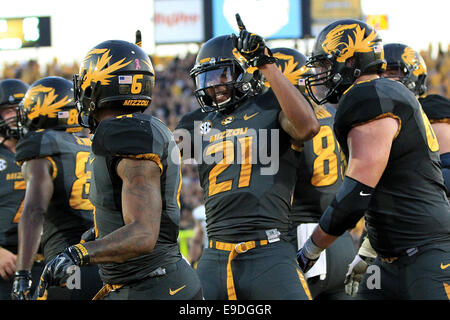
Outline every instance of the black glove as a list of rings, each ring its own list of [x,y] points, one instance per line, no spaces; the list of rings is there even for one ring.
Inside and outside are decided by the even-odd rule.
[[[86,250],[83,245],[79,244],[68,247],[63,253],[58,255],[46,264],[41,276],[39,286],[39,290],[38,294],[40,298],[43,296],[47,287],[52,286],[63,286],[71,274],[70,269],[74,266],[80,266],[85,265],[89,263],[89,257]]]
[[[302,270],[303,273],[307,273],[314,265],[317,262],[318,258],[312,259],[306,256],[304,250],[304,248],[301,248],[297,253],[297,260],[301,270]]]
[[[26,270],[15,271],[15,275],[12,289],[11,298],[13,300],[31,300],[32,298],[31,287],[32,283],[32,279],[31,272]]]
[[[272,54],[269,48],[266,47],[265,43],[262,37],[253,33],[248,32],[245,27],[239,15],[240,14],[236,14],[236,20],[240,31],[239,38],[233,32],[232,37],[233,44],[242,56],[247,60],[249,65],[254,67],[258,67],[276,62],[276,58],[272,56]],[[269,56],[265,55],[265,48],[267,48],[269,53]]]

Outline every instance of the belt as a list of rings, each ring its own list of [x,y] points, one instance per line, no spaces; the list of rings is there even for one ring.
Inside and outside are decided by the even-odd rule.
[[[216,249],[230,252],[228,257],[227,270],[227,292],[229,300],[237,300],[235,288],[233,275],[231,267],[231,261],[238,255],[246,252],[257,247],[266,245],[270,242],[267,240],[249,241],[237,243],[227,243],[218,241],[210,240],[209,244],[209,248],[214,248]]]
[[[125,285],[126,284],[105,284],[98,292],[93,298],[92,300],[101,300],[101,299],[112,291],[119,289]]]
[[[396,261],[400,258],[408,256],[409,257],[413,256],[414,255],[419,252],[419,247],[414,247],[406,250],[402,253],[397,256],[387,257],[380,256],[380,259],[382,262],[390,264]]]
[[[120,284],[105,284],[97,293],[92,300],[101,300],[105,296],[111,292],[119,289],[126,285],[127,285],[144,280],[148,278],[152,278],[162,276],[169,272],[174,271],[178,268],[176,263],[172,263],[166,267],[158,267],[143,278],[138,280],[126,283]]]

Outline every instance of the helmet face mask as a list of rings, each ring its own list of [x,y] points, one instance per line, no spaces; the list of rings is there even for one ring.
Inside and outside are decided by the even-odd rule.
[[[205,112],[222,112],[227,113],[232,111],[243,101],[249,96],[260,93],[263,87],[262,76],[255,68],[250,68],[247,64],[246,60],[240,55],[234,47],[230,36],[219,36],[208,41],[204,44],[197,55],[196,64],[190,73],[196,89],[194,93],[200,105],[201,109]]]
[[[305,81],[306,88],[313,101],[321,105],[326,102],[337,103],[342,93],[354,83],[356,79],[365,74],[380,74],[385,70],[386,64],[384,57],[383,47],[379,35],[369,26],[363,22],[356,20],[347,19],[333,22],[322,30],[317,37],[312,54],[306,65],[314,70],[314,75],[310,75]]]
[[[64,130],[68,132],[78,132],[82,129],[78,123],[78,113],[75,107],[74,97],[72,83],[64,78],[58,77],[45,77],[32,84],[26,93],[18,108],[17,117],[20,136],[27,131],[34,131],[40,129],[45,129]]]
[[[8,139],[13,139],[17,140],[20,138],[17,117],[17,111],[18,105],[22,100],[29,87],[29,85],[18,79],[6,79],[1,81],[0,82],[0,110],[1,114],[0,119],[0,135],[3,139],[2,143]]]
[[[79,74],[73,76],[73,83],[80,124],[94,132],[98,124],[95,114],[101,109],[120,109],[125,114],[144,110],[150,105],[155,81],[155,74],[151,60],[145,52],[135,44],[119,40],[110,40],[101,43],[88,52],[81,65]]]

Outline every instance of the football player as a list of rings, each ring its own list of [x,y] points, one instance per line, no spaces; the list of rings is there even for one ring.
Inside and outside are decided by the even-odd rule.
[[[375,30],[361,21],[348,19],[336,21],[325,27],[318,35],[308,65],[315,68],[315,74],[306,78],[306,86],[312,99],[319,104],[326,102],[338,103],[334,127],[335,134],[348,159],[348,166],[344,180],[331,204],[320,218],[319,224],[297,255],[302,270],[306,272],[314,265],[323,250],[329,247],[336,238],[355,225],[364,214],[370,242],[378,255],[371,268],[375,274],[366,274],[357,297],[369,299],[450,299],[448,286],[450,275],[446,269],[450,259],[450,208],[446,195],[439,163],[439,148],[431,126],[414,94],[399,82],[380,77],[386,66],[381,39]]]
[[[11,290],[16,269],[17,248],[18,242],[17,227],[23,207],[23,202],[25,194],[25,183],[21,173],[20,168],[15,161],[15,150],[19,137],[16,118],[17,106],[24,96],[29,86],[25,83],[16,79],[6,79],[0,82],[0,182],[0,266],[0,300],[7,300],[11,299]],[[38,281],[44,265],[38,261],[42,260],[42,255],[37,255],[35,261],[32,272],[33,278]]]
[[[181,256],[177,242],[180,214],[179,196],[181,188],[181,175],[179,150],[169,129],[160,120],[142,112],[150,105],[155,78],[155,74],[151,61],[145,52],[137,45],[125,41],[113,40],[100,43],[87,54],[80,68],[80,74],[73,77],[82,124],[89,127],[94,134],[89,162],[92,173],[88,180],[90,184],[90,198],[95,207],[95,222],[96,240],[68,247],[65,251],[47,264],[43,274],[43,287],[63,282],[65,271],[74,265],[99,265],[101,278],[105,285],[94,298],[110,300],[173,299],[202,299],[201,285],[196,273]]]
[[[437,139],[439,145],[443,176],[447,191],[447,196],[450,196],[450,101],[446,97],[436,94],[426,95],[426,84],[427,70],[425,62],[418,52],[414,50],[410,47],[399,43],[391,43],[384,46],[385,54],[385,58],[387,62],[387,69],[383,76],[402,82],[418,97],[424,111],[430,122]]]
[[[425,95],[426,87],[427,68],[423,59],[418,52],[406,45],[398,43],[390,43],[384,45],[384,54],[387,65],[385,71],[382,76],[402,83],[418,97],[424,111],[428,117],[439,144],[441,162],[444,181],[447,188],[447,197],[449,193],[449,173],[450,161],[447,159],[450,151],[450,127],[445,119],[450,117],[450,103],[448,99],[439,95]],[[349,267],[346,279],[346,292],[355,296],[359,284],[368,266],[376,256],[376,253],[371,246],[369,241],[366,236],[362,242],[360,250]]]
[[[419,101],[430,122],[437,139],[439,145],[442,170],[444,180],[447,190],[447,197],[450,197],[450,100],[443,96],[436,94],[430,94],[428,95],[424,95],[419,98]]]
[[[305,279],[294,259],[293,248],[289,243],[287,234],[289,222],[290,201],[296,178],[294,173],[298,165],[298,156],[291,147],[293,139],[300,143],[311,138],[318,132],[319,126],[312,109],[307,101],[280,71],[275,64],[276,59],[271,55],[262,38],[247,31],[238,17],[238,24],[241,30],[238,38],[235,34],[215,37],[203,44],[196,58],[196,64],[190,72],[196,87],[195,95],[204,113],[191,113],[182,118],[178,126],[177,135],[183,135],[182,149],[184,157],[193,154],[198,164],[200,182],[205,194],[207,233],[209,242],[200,259],[197,270],[203,286],[205,299],[217,300],[256,299],[309,299],[310,295]],[[263,74],[272,88],[268,91],[264,90]],[[184,152],[190,148],[192,152]]]
[[[24,206],[19,225],[19,243],[15,281],[12,294],[15,299],[29,299],[35,296],[30,290],[30,271],[40,242],[46,262],[51,261],[69,246],[79,243],[84,232],[93,226],[93,207],[88,198],[89,187],[86,183],[86,166],[91,144],[90,139],[77,137],[73,133],[81,130],[78,120],[78,113],[75,106],[72,82],[60,77],[45,77],[32,84],[19,106],[18,118],[22,136],[16,148],[16,161],[22,165],[22,173],[27,185]],[[48,291],[48,299],[90,299],[102,285],[98,275],[98,268],[93,267],[74,269],[64,276],[73,280],[64,288],[55,288]]]
[[[314,107],[315,114],[320,124],[320,131],[312,140],[306,141],[300,149],[300,165],[297,172],[297,178],[290,217],[292,224],[289,232],[292,244],[299,250],[318,222],[323,212],[331,202],[342,182],[345,169],[345,158],[341,154],[339,146],[332,129],[336,110],[331,104],[320,106],[310,101]],[[351,235],[347,230],[339,239],[322,254],[319,262],[305,275],[313,299],[346,299],[343,280],[347,270],[347,266],[355,255],[355,251]],[[304,78],[311,73],[306,66],[306,57],[295,49],[287,48],[277,48],[272,50],[274,57],[278,58],[277,64],[283,73],[300,92],[307,95],[306,89],[304,85]]]

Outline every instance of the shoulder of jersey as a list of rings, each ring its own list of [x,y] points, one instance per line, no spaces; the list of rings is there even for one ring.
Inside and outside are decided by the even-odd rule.
[[[92,150],[94,154],[102,156],[110,155],[115,156],[135,156],[148,154],[153,152],[152,147],[159,135],[154,135],[152,128],[152,121],[156,121],[152,116],[143,114],[129,114],[110,119],[103,120],[97,128],[93,138],[92,146]]]
[[[205,118],[207,117],[208,113],[203,112],[201,108],[199,108],[195,110],[184,114],[177,125],[176,129],[183,129],[192,130],[194,127],[194,122],[197,121],[201,121]]]
[[[27,133],[24,137],[20,139],[16,147],[16,161],[20,163],[24,162],[24,161],[36,158],[40,158],[54,155],[60,152],[58,147],[57,136],[59,132],[52,130],[39,130],[33,131]]]
[[[336,113],[336,109],[334,107],[326,105],[322,105],[324,106],[316,107],[314,110],[316,117],[319,121],[322,120],[326,120],[333,119]]]
[[[340,99],[336,114],[336,118],[335,122],[344,125],[355,125],[369,121],[379,116],[384,113],[388,113],[392,111],[382,107],[382,103],[379,96],[379,91],[375,89],[380,86],[388,86],[393,85],[395,89],[400,83],[387,79],[382,78],[378,79],[356,83],[347,90]]]
[[[277,99],[272,89],[269,89],[268,91],[262,94],[257,95],[253,97],[248,98],[253,100],[249,101],[252,102],[256,104],[262,109],[268,109],[266,110],[273,109],[281,110],[281,108]]]
[[[421,98],[419,98],[419,102],[420,102],[424,111],[432,123],[432,120],[441,120],[450,119],[450,100],[443,96],[435,94],[431,94]]]

